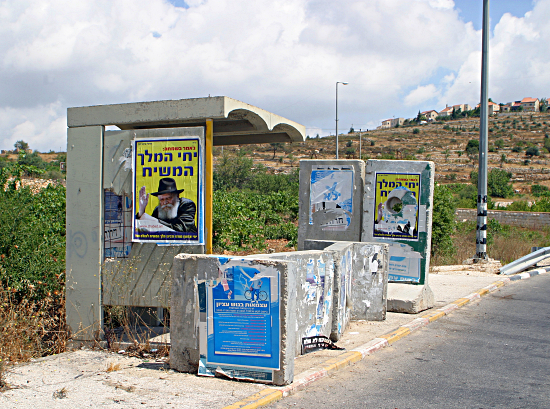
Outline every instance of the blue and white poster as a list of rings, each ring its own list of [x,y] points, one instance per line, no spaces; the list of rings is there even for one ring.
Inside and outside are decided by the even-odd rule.
[[[262,265],[248,260],[219,257],[219,275],[217,279],[203,281],[199,283],[199,300],[201,290],[206,294],[204,298],[206,317],[205,327],[199,332],[201,340],[199,375],[213,376],[220,372],[231,378],[271,382],[274,370],[280,369],[280,315],[279,292],[279,271],[273,267]]]
[[[309,224],[318,226],[323,230],[343,231],[348,229],[350,225],[353,211],[353,170],[318,168],[314,167],[311,173],[310,186]]]

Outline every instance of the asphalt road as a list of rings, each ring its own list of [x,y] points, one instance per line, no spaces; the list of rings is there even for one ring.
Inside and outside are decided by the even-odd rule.
[[[316,383],[308,388],[271,405],[272,408],[424,408],[550,408],[550,273],[513,283],[436,321],[360,362]]]

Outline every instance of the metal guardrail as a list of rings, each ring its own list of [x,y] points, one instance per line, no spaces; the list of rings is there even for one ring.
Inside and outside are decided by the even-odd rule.
[[[504,266],[499,269],[500,274],[511,275],[525,270],[543,260],[550,257],[550,247],[544,247],[514,261]]]

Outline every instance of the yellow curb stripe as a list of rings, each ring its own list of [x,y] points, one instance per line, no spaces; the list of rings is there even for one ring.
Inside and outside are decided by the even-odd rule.
[[[483,289],[482,289],[476,292],[477,293],[481,296],[485,295],[485,294],[489,293],[489,290],[485,288]]]
[[[427,313],[421,316],[420,318],[424,319],[428,319],[433,316],[436,315],[440,314],[440,311],[438,310],[434,310],[436,311],[430,311]]]
[[[340,369],[353,363],[357,362],[362,359],[362,354],[357,351],[350,351],[338,357],[330,359],[324,362],[325,365],[322,369],[328,372],[331,372]]]
[[[393,343],[411,333],[410,329],[406,327],[399,327],[398,329],[381,336],[380,338],[385,338],[388,342],[389,344]]]
[[[440,318],[445,316],[446,315],[444,311],[436,311],[428,317],[425,318],[428,318],[429,322],[432,322]]]
[[[497,287],[501,287],[505,285],[505,282],[503,281],[498,281],[492,284],[493,285]]]
[[[268,404],[276,401],[283,398],[283,394],[281,391],[268,388],[263,390],[240,401],[225,407],[222,409],[254,409]]]
[[[461,298],[451,303],[457,305],[459,307],[461,307],[470,302],[470,299],[466,298]]]

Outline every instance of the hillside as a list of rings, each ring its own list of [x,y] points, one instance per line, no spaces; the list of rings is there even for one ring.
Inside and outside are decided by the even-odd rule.
[[[465,150],[469,140],[479,140],[479,118],[464,118],[460,119],[414,126],[405,126],[389,129],[379,129],[362,133],[362,159],[397,159],[430,160],[436,162],[436,178],[440,183],[461,182],[470,182],[470,171],[477,169],[478,154],[468,155]],[[545,136],[550,136],[550,113],[506,113],[490,118],[489,127],[489,148],[488,161],[489,169],[498,167],[511,172],[515,191],[522,193],[530,193],[530,185],[536,183],[550,187],[550,154],[544,146]],[[275,147],[269,144],[224,147],[225,152],[239,152],[251,158],[257,163],[266,166],[276,172],[288,171],[299,165],[299,159],[335,159],[335,136],[331,137],[308,139],[305,143],[283,144]],[[359,132],[344,134],[339,136],[339,158],[359,158]],[[527,156],[525,150],[530,147],[538,148],[539,155]],[[214,151],[215,156],[221,155],[222,149],[218,147]],[[547,137],[546,145],[550,147],[550,141]]]

